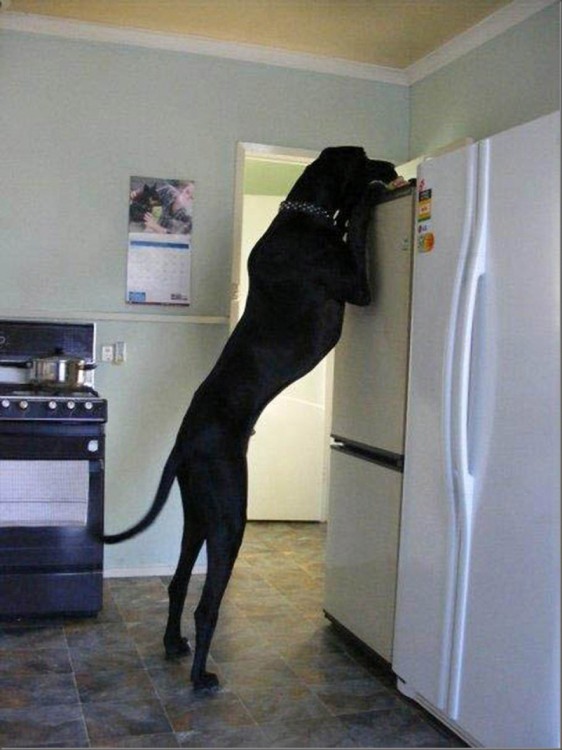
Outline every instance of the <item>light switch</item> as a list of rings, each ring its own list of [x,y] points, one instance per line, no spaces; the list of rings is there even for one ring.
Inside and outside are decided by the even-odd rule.
[[[122,341],[119,341],[114,343],[114,361],[116,364],[120,364],[126,361],[126,343]]]

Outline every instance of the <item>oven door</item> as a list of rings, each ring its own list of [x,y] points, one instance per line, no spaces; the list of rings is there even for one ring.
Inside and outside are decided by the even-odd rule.
[[[103,530],[104,464],[104,426],[96,423],[72,423],[7,422],[0,425],[0,616],[14,617],[61,614],[95,614],[102,608],[103,546],[99,538]]]

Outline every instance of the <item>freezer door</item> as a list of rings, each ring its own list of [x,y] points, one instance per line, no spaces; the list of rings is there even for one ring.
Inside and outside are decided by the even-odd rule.
[[[480,742],[489,747],[559,747],[560,671],[560,309],[560,184],[559,117],[557,113],[497,135],[480,145],[481,161],[488,160],[488,202],[486,272],[477,300],[477,326],[472,346],[469,468],[475,479],[464,629],[458,629],[463,648],[459,659],[458,696],[452,695],[452,717]]]
[[[391,661],[392,649],[402,475],[399,471],[332,449],[331,454],[330,506],[326,555],[325,611],[387,661]]]
[[[446,710],[451,653],[458,540],[458,517],[455,505],[450,455],[450,387],[454,336],[462,271],[472,234],[475,208],[476,146],[472,145],[423,163],[419,169],[416,220],[417,243],[414,258],[411,339],[404,477],[393,668],[410,692],[417,692],[438,709]]]
[[[404,454],[404,433],[409,327],[414,190],[410,188],[396,198],[379,204],[375,207],[369,235],[369,269],[371,282],[372,304],[366,307],[347,305],[342,336],[336,348],[334,371],[332,433],[338,436],[400,455]]]

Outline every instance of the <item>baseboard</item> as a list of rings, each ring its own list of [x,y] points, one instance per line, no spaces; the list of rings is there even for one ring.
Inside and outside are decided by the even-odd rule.
[[[175,571],[175,565],[154,565],[152,566],[127,567],[119,568],[120,567],[106,568],[103,573],[104,578],[131,577],[144,577],[167,576],[172,575]],[[206,564],[197,562],[193,569],[193,574],[206,574]]]

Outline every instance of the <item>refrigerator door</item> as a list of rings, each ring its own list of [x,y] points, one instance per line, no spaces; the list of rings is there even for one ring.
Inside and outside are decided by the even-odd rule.
[[[325,612],[389,662],[391,659],[392,649],[402,476],[400,472],[333,448],[331,455],[330,518],[326,548],[326,571]]]
[[[470,510],[464,613],[458,612],[449,715],[482,744],[491,747],[560,747],[559,725],[560,695],[560,338],[560,184],[559,121],[558,112],[493,137],[480,144],[480,184],[480,196],[487,196],[484,237],[485,273],[477,294],[470,371],[471,395],[468,406],[468,471],[474,478],[473,504]]]
[[[459,511],[455,498],[450,444],[452,365],[462,277],[473,233],[475,214],[477,146],[471,145],[423,163],[419,168],[416,219],[417,244],[414,259],[412,312],[405,458],[393,667],[409,693],[417,693],[442,712],[447,709],[457,571]]]
[[[375,207],[371,225],[369,262],[373,303],[366,307],[347,306],[342,335],[335,352],[332,433],[340,438],[402,455],[404,451],[404,432],[409,326],[414,188],[409,188]]]

